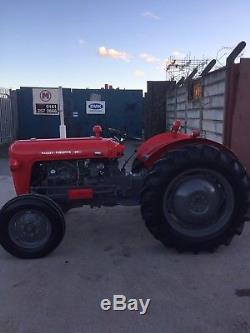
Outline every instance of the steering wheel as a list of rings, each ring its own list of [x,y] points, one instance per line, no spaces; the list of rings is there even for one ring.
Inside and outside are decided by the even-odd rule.
[[[126,137],[127,139],[127,135],[128,134],[124,133],[118,129],[110,128],[108,128],[109,132],[111,133],[113,137],[116,141],[121,142],[125,141]]]
[[[122,132],[121,130],[112,128],[108,128],[108,129],[112,134],[114,139],[119,142],[122,142],[126,140],[131,140],[142,141],[142,138],[129,136],[126,132]]]

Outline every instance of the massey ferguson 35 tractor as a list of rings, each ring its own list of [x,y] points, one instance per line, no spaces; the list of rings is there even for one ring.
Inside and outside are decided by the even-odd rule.
[[[101,138],[102,128],[96,124],[93,129],[95,136],[83,138],[57,139],[34,139],[17,141],[12,144],[9,151],[10,165],[17,196],[5,204],[0,212],[0,241],[3,247],[14,256],[25,258],[36,258],[45,256],[57,247],[62,240],[65,232],[64,212],[73,207],[88,205],[92,207],[123,205],[141,205],[142,216],[149,231],[167,247],[173,247],[180,251],[190,251],[196,253],[203,251],[213,251],[220,245],[229,245],[233,237],[242,233],[244,222],[248,220],[248,179],[246,171],[232,151],[220,144],[201,137],[196,131],[189,135],[181,133],[181,124],[178,120],[173,123],[171,131],[154,136],[140,145],[135,154],[135,158],[130,172],[126,171],[125,166],[119,167],[118,160],[123,156],[122,133],[118,130],[110,129],[114,138]]]

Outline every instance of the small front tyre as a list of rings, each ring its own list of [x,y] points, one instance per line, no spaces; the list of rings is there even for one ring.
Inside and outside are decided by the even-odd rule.
[[[16,197],[5,204],[0,211],[0,242],[6,251],[17,257],[30,259],[43,257],[47,255],[55,249],[59,245],[63,238],[65,233],[65,222],[63,214],[59,206],[53,201],[47,197],[35,194],[28,194]]]

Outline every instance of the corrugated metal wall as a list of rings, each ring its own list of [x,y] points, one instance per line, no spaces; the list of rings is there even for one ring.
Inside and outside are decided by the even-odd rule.
[[[59,116],[38,116],[33,114],[33,105],[32,88],[28,87],[21,87],[18,93],[18,139],[43,138],[54,138],[59,137],[59,122],[60,124]]]
[[[98,123],[102,126],[106,136],[110,135],[107,130],[108,127],[113,127],[125,131],[132,136],[141,136],[143,127],[143,99],[142,90],[92,89],[72,89],[63,88],[64,111],[65,117],[65,124],[67,127],[67,136],[72,137],[87,136],[92,135],[92,126]],[[28,87],[21,87],[18,93],[18,108],[19,122],[18,139],[28,139],[32,137],[41,138],[54,138],[59,137],[59,116],[39,116],[33,114],[32,95],[32,88]],[[86,100],[91,100],[94,95],[98,95],[101,99],[106,102],[106,115],[86,114]]]
[[[190,100],[189,95],[189,90],[195,80],[181,87],[176,87],[167,95],[166,109],[167,129],[169,129],[175,119],[181,119],[187,133],[193,129],[199,129],[206,138],[214,140],[221,143],[223,142],[223,125],[224,115],[225,93],[226,71],[224,67],[222,69],[211,72],[205,78],[200,78],[203,92],[203,97],[198,100]]]
[[[141,137],[143,126],[143,99],[142,90],[99,89],[72,89],[72,111],[78,113],[78,118],[71,118],[71,123],[68,128],[77,129],[77,134],[81,136],[87,136],[92,135],[92,127],[97,123],[101,125],[106,136],[111,135],[108,131],[108,127],[116,128],[126,132],[132,136],[137,136]],[[105,107],[106,111],[104,115],[86,114],[86,101],[95,99],[97,94],[101,101],[105,101]]]
[[[174,82],[162,81],[147,81],[147,92],[145,96],[144,116],[144,120],[145,138],[149,138],[155,134],[165,131],[166,117],[166,92],[171,91],[170,87],[174,86]]]
[[[0,144],[8,144],[15,140],[17,132],[17,115],[16,100],[16,96],[15,92],[8,89],[0,88]]]

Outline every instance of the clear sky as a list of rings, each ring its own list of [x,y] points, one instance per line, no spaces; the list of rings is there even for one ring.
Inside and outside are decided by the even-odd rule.
[[[59,86],[77,88],[99,88],[107,82],[115,87],[145,89],[147,80],[165,80],[165,74],[162,68],[163,61],[172,54],[183,55],[189,53],[197,57],[215,57],[218,50],[223,46],[234,46],[244,39],[248,43],[244,56],[250,56],[250,0],[214,0],[206,1],[192,0],[186,1],[182,0],[73,0],[69,1],[63,0],[0,0],[0,86],[14,88],[21,86]]]

